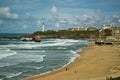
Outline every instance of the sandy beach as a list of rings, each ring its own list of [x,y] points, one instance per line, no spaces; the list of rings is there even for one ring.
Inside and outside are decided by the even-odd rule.
[[[113,46],[107,45],[102,46],[94,45],[94,43],[93,43],[86,48],[86,49],[81,52],[80,53],[80,57],[79,57],[71,64],[62,69],[55,71],[52,72],[45,75],[39,76],[40,75],[32,77],[30,78],[25,79],[27,80],[106,80],[106,77],[111,77],[109,76],[116,77],[120,76],[120,47]]]

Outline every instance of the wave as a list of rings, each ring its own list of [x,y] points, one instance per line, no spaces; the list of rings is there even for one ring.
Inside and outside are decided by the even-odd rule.
[[[65,60],[65,62],[59,62],[63,64],[58,65],[54,65],[57,67],[53,67],[54,68],[58,67],[57,68],[57,69],[54,69],[50,71],[45,70],[48,72],[46,72],[41,74],[41,75],[46,74],[53,71],[53,70],[57,70],[62,68],[70,64],[75,61],[76,58],[80,56],[79,54],[76,54],[82,50],[83,49],[77,50],[80,45],[80,47],[85,46],[87,46],[83,44],[88,44],[88,41],[79,40],[67,39],[49,39],[41,41],[41,43],[31,42],[20,42],[22,41],[8,42],[9,43],[2,45],[4,44],[0,45],[0,55],[3,54],[3,55],[3,57],[0,56],[1,58],[0,67],[8,66],[9,68],[5,67],[8,69],[11,69],[12,66],[14,70],[14,67],[18,68],[17,67],[21,68],[21,65],[24,65],[26,70],[30,71],[27,69],[32,69],[34,72],[30,72],[31,75],[35,73],[35,71],[33,70],[39,70],[46,69],[45,65],[47,65],[47,64],[43,62],[50,58],[51,54],[47,54],[49,53],[53,53],[53,54],[58,52],[61,53],[61,50],[63,53],[67,53],[68,54],[56,54],[55,56],[51,56],[56,59],[58,56],[58,58],[63,57]],[[15,72],[11,72],[11,74],[6,76],[6,78],[13,78],[17,76],[17,77],[19,76],[23,76],[20,74],[23,74],[24,72],[25,71],[21,72],[17,71],[19,72],[13,73]],[[32,65],[34,64],[38,64],[36,65]],[[45,59],[46,54],[47,56]],[[42,66],[39,65],[40,63]],[[52,63],[51,61],[50,65]],[[30,63],[31,65],[31,66],[29,65]],[[26,75],[27,73],[27,72],[25,73]],[[4,56],[5,55],[6,53],[6,56]],[[32,62],[33,64],[31,64]],[[59,68],[60,66],[61,68]],[[77,51],[74,51],[75,50]],[[16,54],[18,55],[15,55]],[[13,55],[15,56],[12,56]],[[9,57],[10,56],[12,57]],[[6,58],[7,57],[9,58]]]
[[[6,67],[11,66],[13,66],[14,64],[14,66],[19,64],[17,63],[18,64],[14,63],[0,63],[0,68],[8,66]]]
[[[4,78],[0,78],[0,80],[4,80]]]
[[[72,51],[69,52],[73,54],[70,54],[70,59],[68,63],[63,66],[64,67],[75,61],[76,58],[80,56],[81,55],[77,54],[77,51],[70,50]]]
[[[70,53],[72,53],[76,54],[76,51],[70,50]]]
[[[30,49],[37,47],[44,47],[57,46],[69,46],[74,44],[72,43],[81,42],[88,42],[86,41],[79,40],[65,39],[57,39],[55,40],[51,41],[53,40],[44,41],[40,43],[30,42],[17,42],[20,44],[14,44],[4,45],[0,45],[1,46],[7,48],[12,48],[10,47],[15,48],[21,48],[19,49],[23,48],[21,49],[25,48]]]
[[[1,45],[0,46],[8,48],[12,47],[15,48],[24,48],[31,49],[37,47],[42,47],[55,46],[69,46],[74,44],[72,43],[81,42],[79,43],[84,43],[89,44],[87,42],[89,41],[80,40],[66,39],[57,39],[53,40],[55,39],[49,39],[51,40],[40,42],[42,43],[28,42],[23,42],[19,41],[21,42],[16,42],[17,44]]]
[[[78,53],[72,50],[70,52],[74,54],[74,55],[71,56],[70,58],[71,58],[69,62],[61,67],[61,68],[50,70],[52,71],[48,71],[40,74],[39,75],[44,75],[52,72],[55,71],[59,70],[65,67],[75,61],[76,58],[80,56],[81,55],[77,54]],[[37,76],[38,76],[38,75],[34,75]]]
[[[25,66],[25,68],[30,69],[34,69],[38,70],[39,69],[44,68],[44,66],[35,66],[37,65],[33,66],[27,65],[29,66]],[[28,72],[26,71],[25,71],[23,72]]]
[[[44,57],[47,55],[40,55],[38,59],[37,57],[34,61],[36,62],[40,62],[44,61]]]
[[[10,49],[6,48],[0,47],[0,51],[10,51]]]
[[[69,43],[73,43],[80,42],[80,43],[84,42],[85,43],[89,41],[85,40],[81,40],[69,39],[57,39],[53,42],[60,42]]]
[[[22,44],[20,43],[26,44],[31,43],[29,44],[37,43],[32,41],[28,42],[25,42],[21,41],[17,43],[19,43]]]
[[[0,59],[5,58],[9,56],[12,56],[18,53],[16,51],[12,51],[8,49],[9,50],[3,51],[1,51],[0,54]]]
[[[44,67],[45,66],[40,66],[42,67],[35,67],[35,69],[40,69]]]
[[[73,44],[68,43],[70,44],[68,44],[61,42],[62,43],[58,42],[60,43],[53,43],[41,44],[23,44],[15,45],[11,45],[11,47],[16,47],[17,48],[24,49],[25,48],[30,49],[38,47],[46,47],[59,46],[68,46]]]
[[[44,57],[47,55],[37,55],[31,54],[33,55],[29,54],[21,54],[23,55],[19,55],[18,60],[16,62],[20,63],[33,62],[39,63],[44,61]]]
[[[77,54],[77,52],[72,50],[69,52],[73,54],[70,56],[70,59],[68,63],[64,65],[60,68],[51,70],[52,71],[48,71],[40,74],[39,75],[44,75],[54,71],[59,70],[65,67],[75,61],[76,58],[80,56],[81,55]],[[38,75],[34,75],[37,76],[38,76]]]
[[[29,50],[25,50],[27,49],[23,50],[25,49],[19,50],[15,49],[19,52],[22,53],[45,53],[45,50],[37,50],[39,49],[31,50],[33,49]]]
[[[59,47],[56,49],[63,49],[64,50],[68,48],[63,47]]]
[[[18,72],[16,73],[11,73],[7,76],[6,77],[6,78],[10,78],[18,76],[22,74],[24,72]]]
[[[5,48],[9,48],[13,47],[13,48],[18,46],[14,44],[9,44],[7,45],[0,45],[0,47]]]
[[[44,68],[43,67],[45,66],[38,67],[36,66],[32,68],[39,70],[38,69]]]
[[[0,63],[0,67],[1,67],[10,66],[8,67],[15,65],[13,66],[18,66],[16,65],[29,62],[32,62],[39,63],[44,61],[44,57],[47,55],[36,55],[32,54],[34,55],[29,54],[31,55],[25,54],[21,54],[23,55],[17,55],[11,59],[13,59],[14,60],[9,59],[4,61],[6,62],[2,63]],[[8,60],[9,60],[9,64],[8,61]]]

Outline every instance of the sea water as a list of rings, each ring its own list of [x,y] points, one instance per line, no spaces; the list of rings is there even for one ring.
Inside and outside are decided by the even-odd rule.
[[[89,41],[83,40],[64,39],[42,39],[41,42],[25,42],[18,40],[4,39],[0,39],[0,80],[19,80],[24,78],[34,76],[32,75],[42,74],[58,69],[69,64],[75,60],[75,59],[80,55],[76,53],[80,51],[89,44]]]

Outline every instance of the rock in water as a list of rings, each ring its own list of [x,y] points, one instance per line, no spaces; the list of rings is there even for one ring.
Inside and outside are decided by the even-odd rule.
[[[33,41],[38,42],[42,41],[41,40],[41,36],[39,35],[34,35],[33,37]]]

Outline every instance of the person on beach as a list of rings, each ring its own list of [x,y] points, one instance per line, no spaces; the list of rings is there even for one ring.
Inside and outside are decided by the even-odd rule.
[[[75,69],[74,73],[76,74],[77,72]]]
[[[67,72],[68,69],[69,68],[65,68]]]
[[[67,68],[64,69],[67,71]]]

